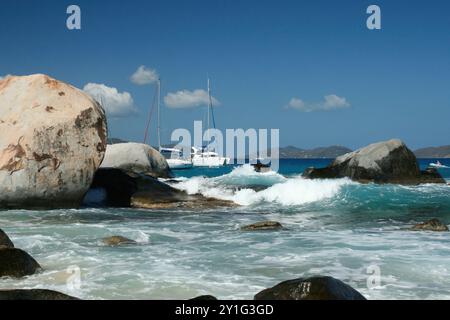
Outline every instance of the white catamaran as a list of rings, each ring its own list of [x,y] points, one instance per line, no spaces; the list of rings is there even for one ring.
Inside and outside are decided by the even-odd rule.
[[[227,165],[230,163],[230,158],[220,156],[218,153],[208,150],[208,147],[192,147],[192,151],[191,156],[193,166],[198,167],[217,167]],[[214,126],[215,128],[215,123],[213,110],[213,106],[211,92],[210,80],[208,77],[208,97],[209,101],[207,109],[207,130],[210,129],[210,120],[212,116]],[[209,142],[209,136],[207,140]]]

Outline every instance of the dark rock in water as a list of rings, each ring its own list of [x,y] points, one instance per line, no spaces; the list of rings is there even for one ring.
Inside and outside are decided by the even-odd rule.
[[[245,226],[240,229],[243,231],[261,231],[278,230],[283,228],[283,227],[279,222],[271,221],[262,221],[264,222],[260,222]]]
[[[202,208],[225,207],[235,206],[233,202],[205,197],[201,195],[189,195],[185,192],[177,189],[152,177],[127,171],[122,169],[108,168],[101,168],[95,174],[94,181],[91,188],[94,189],[98,188],[106,190],[106,199],[104,205],[115,207],[130,207],[155,209],[164,208],[175,208],[179,207],[190,208]]]
[[[200,296],[190,299],[192,301],[209,301],[218,300],[217,298],[211,295],[204,295]]]
[[[5,232],[1,229],[0,230],[0,248],[3,247],[14,248],[14,244],[13,243],[9,238]]]
[[[437,219],[431,219],[431,220],[421,223],[417,224],[413,227],[410,229],[413,231],[435,231],[440,232],[445,231],[449,231],[449,229],[447,226]]]
[[[109,246],[132,245],[138,244],[137,243],[137,242],[131,239],[121,236],[110,236],[112,237],[107,237],[102,239],[103,243]]]
[[[295,279],[282,282],[272,288],[266,289],[255,295],[254,299],[257,300],[366,300],[364,296],[350,286],[335,278],[327,276],[315,276],[317,277]]]
[[[8,276],[17,278],[22,277],[36,273],[41,268],[39,264],[27,253],[21,249],[1,247],[0,250],[0,277]]]
[[[29,290],[21,289],[16,289],[14,290],[0,290],[0,300],[79,300],[79,299],[62,293],[50,290],[40,289],[33,289]]]
[[[421,182],[419,183],[437,183],[442,184],[440,183],[445,183],[445,181],[440,174],[436,168],[428,168],[425,170],[421,171]]]
[[[445,183],[445,181],[436,170],[429,169],[425,171],[420,171],[417,160],[413,152],[407,148],[403,142],[397,139],[376,143],[337,158],[326,168],[307,168],[303,174],[305,178],[317,179],[332,178],[340,178],[347,177],[360,182],[390,183],[412,185],[424,183]]]
[[[264,164],[257,162],[259,163],[253,164],[252,163],[253,169],[254,167],[255,172],[261,173],[270,172],[271,170],[271,169],[270,165]]]

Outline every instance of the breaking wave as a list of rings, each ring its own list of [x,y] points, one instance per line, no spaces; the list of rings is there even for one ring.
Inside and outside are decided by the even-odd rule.
[[[305,179],[299,175],[292,178],[287,178],[275,172],[260,173],[256,172],[252,166],[248,165],[235,168],[231,173],[225,175],[213,178],[199,177],[195,177],[183,180],[172,186],[185,191],[190,194],[201,194],[208,197],[213,197],[225,200],[229,200],[241,205],[247,206],[260,203],[276,203],[285,206],[289,206],[300,205],[334,197],[338,194],[343,186],[355,183],[347,179],[319,180]]]

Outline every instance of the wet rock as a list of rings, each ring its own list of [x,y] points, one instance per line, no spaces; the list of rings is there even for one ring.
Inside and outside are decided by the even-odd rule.
[[[92,186],[93,189],[103,189],[106,193],[106,198],[103,205],[117,207],[129,207],[153,209],[176,208],[202,208],[225,207],[236,206],[231,202],[212,198],[204,197],[201,195],[189,195],[185,192],[175,188],[152,177],[120,169],[108,168],[101,168],[96,172]]]
[[[257,300],[366,300],[364,296],[350,286],[335,278],[326,276],[317,276],[315,277],[294,279],[282,282],[272,288],[266,289],[255,295],[254,299]]]
[[[105,157],[101,165],[101,168],[117,168],[132,172],[157,178],[168,178],[172,177],[172,173],[164,157],[155,149],[145,144],[137,143],[117,143],[119,144],[107,145]]]
[[[79,299],[62,293],[50,290],[40,289],[16,289],[12,290],[0,290],[0,300],[79,300]]]
[[[14,248],[14,244],[13,243],[7,235],[1,228],[0,231],[0,247]]]
[[[279,222],[273,221],[262,221],[264,222],[260,222],[248,225],[241,228],[242,231],[264,231],[279,230],[283,228],[283,227]]]
[[[18,278],[26,276],[35,274],[41,268],[34,258],[24,251],[20,249],[2,247],[0,250],[0,277],[5,277],[5,276]]]
[[[437,219],[431,219],[431,220],[421,223],[417,224],[413,227],[410,229],[413,231],[436,231],[438,232],[449,231],[449,229],[447,226]]]
[[[92,98],[80,90],[70,85],[41,74],[21,77],[8,77],[0,82],[0,207],[10,209],[42,209],[78,207],[91,184],[95,172],[103,158],[106,147],[106,118],[102,107]]]
[[[211,295],[204,295],[200,296],[190,299],[192,301],[211,301],[218,300],[217,298]]]
[[[102,242],[107,245],[110,246],[132,245],[138,244],[137,243],[137,242],[131,239],[121,236],[110,236],[112,237],[107,237],[102,239]]]
[[[336,178],[342,178],[347,177],[360,182],[390,183],[412,185],[423,183],[445,183],[445,181],[436,170],[431,170],[420,171],[417,160],[413,152],[407,148],[403,142],[397,139],[375,143],[355,151],[336,158],[328,167],[322,168],[307,168],[303,174],[305,178],[317,179]]]

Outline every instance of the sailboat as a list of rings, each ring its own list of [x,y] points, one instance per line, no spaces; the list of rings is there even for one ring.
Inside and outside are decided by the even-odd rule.
[[[193,166],[198,167],[218,167],[228,165],[230,162],[230,158],[220,156],[218,153],[208,150],[208,147],[192,147],[192,151],[191,155],[192,161]],[[210,81],[209,77],[207,82],[208,92],[208,97],[209,101],[207,109],[207,130],[210,129],[210,119],[212,114],[213,121],[214,127],[215,125],[212,99]],[[207,140],[209,142],[209,136]]]
[[[192,162],[189,154],[187,158],[183,156],[183,151],[179,149],[175,148],[168,148],[162,147],[161,142],[161,103],[160,105],[161,97],[161,81],[162,80],[158,79],[157,86],[157,129],[158,149],[160,153],[164,156],[168,164],[169,168],[174,170],[187,169],[192,168]]]

